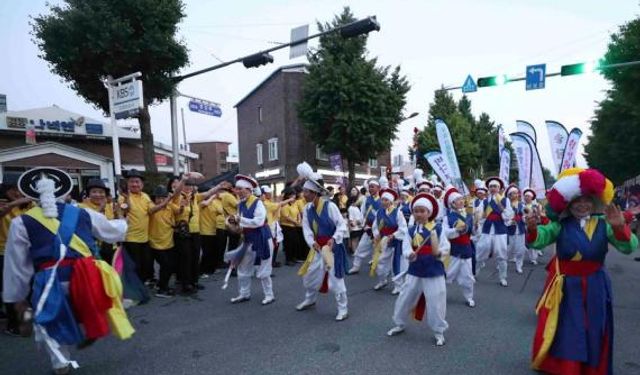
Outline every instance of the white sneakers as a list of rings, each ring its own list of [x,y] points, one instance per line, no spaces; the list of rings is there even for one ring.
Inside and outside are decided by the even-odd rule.
[[[231,298],[230,301],[233,305],[234,304],[245,302],[250,300],[250,297],[247,297],[239,295],[239,296]]]
[[[315,302],[310,301],[308,300],[304,300],[304,301],[297,305],[296,308],[297,311],[301,311],[306,310],[315,305]]]
[[[508,285],[507,280],[505,279],[501,279],[499,282],[499,284],[503,287],[507,287]]]
[[[394,287],[391,293],[393,295],[399,295],[401,290],[400,289],[398,286],[394,286]]]
[[[533,265],[538,265],[538,261],[536,260],[532,260],[531,263]]]
[[[339,311],[335,319],[335,320],[339,322],[342,321],[346,320],[348,317],[348,312],[346,311],[341,311],[340,313]]]
[[[377,291],[378,291],[384,288],[388,283],[388,281],[384,280],[386,281],[381,281],[376,284],[373,289]]]
[[[359,273],[359,267],[352,266],[354,267],[350,268],[348,272],[346,273],[350,275]]]
[[[435,345],[438,346],[443,346],[445,343],[445,339],[443,334],[435,334],[435,336],[434,336],[436,341]]]
[[[262,300],[261,304],[263,305],[267,305],[272,303],[275,302],[275,297],[271,296],[270,297],[266,297]]]
[[[476,307],[474,306],[476,305],[474,300],[472,299],[468,299],[466,303],[468,307],[472,308]]]
[[[521,274],[523,273],[523,271],[522,267],[516,267],[516,273]]]
[[[394,336],[398,335],[404,332],[405,330],[406,329],[402,326],[396,326],[392,328],[387,332],[387,336],[391,337]]]

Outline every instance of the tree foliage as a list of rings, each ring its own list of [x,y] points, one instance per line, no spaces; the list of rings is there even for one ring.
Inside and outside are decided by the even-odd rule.
[[[636,162],[640,157],[640,101],[640,70],[637,66],[604,70],[603,75],[612,83],[612,88],[608,91],[605,99],[600,102],[590,126],[592,134],[588,137],[588,143],[585,148],[587,160],[590,166],[599,169],[615,183],[619,184],[630,178],[640,174],[640,168]],[[612,35],[605,58],[607,64],[640,60],[640,18],[637,18],[620,27],[619,31]]]
[[[338,152],[349,162],[349,182],[353,184],[355,173],[355,163],[361,163],[391,148],[391,141],[396,138],[397,125],[403,120],[402,111],[405,105],[409,85],[405,77],[401,75],[399,67],[377,66],[377,59],[367,57],[367,35],[346,39],[335,32],[320,38],[319,50],[309,54],[309,73],[305,80],[302,99],[298,108],[298,116],[314,141],[327,153]],[[349,8],[345,7],[342,13],[334,18],[331,23],[318,24],[319,29],[323,31],[350,23],[356,20]]]
[[[185,43],[176,39],[177,25],[184,17],[182,0],[65,0],[63,5],[50,5],[49,14],[35,16],[32,21],[34,41],[41,51],[40,57],[49,63],[52,71],[68,82],[70,87],[86,100],[107,113],[109,109],[107,92],[100,79],[109,75],[119,77],[138,71],[142,72],[144,87],[144,109],[140,112],[139,120],[144,152],[145,167],[147,171],[157,171],[154,159],[153,143],[148,106],[169,96],[175,84],[170,76],[188,63],[188,52]]]
[[[417,165],[426,171],[432,170],[423,156],[426,152],[440,150],[435,128],[435,120],[440,118],[447,124],[453,140],[458,161],[463,179],[470,181],[474,179],[498,174],[499,170],[498,141],[498,129],[488,114],[483,113],[476,119],[473,115],[471,109],[471,102],[467,96],[464,96],[457,102],[450,93],[444,90],[438,90],[435,94],[434,101],[430,104],[428,122],[424,129],[414,134],[414,146],[409,149],[410,157],[417,157]],[[517,181],[517,168],[510,168],[510,181]],[[512,161],[515,156],[509,142],[504,146],[511,151]]]

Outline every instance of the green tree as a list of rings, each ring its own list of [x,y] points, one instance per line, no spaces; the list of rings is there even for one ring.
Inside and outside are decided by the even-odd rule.
[[[109,108],[107,92],[100,79],[109,75],[118,77],[141,70],[144,84],[144,106],[138,117],[143,148],[145,170],[149,172],[157,172],[148,106],[168,97],[176,84],[170,77],[188,63],[188,52],[184,42],[176,39],[177,24],[184,18],[184,6],[181,0],[65,0],[63,5],[51,5],[48,14],[34,17],[32,23],[34,41],[41,51],[40,57],[49,63],[52,71],[68,82],[70,87],[87,101],[108,114]]]
[[[591,134],[588,138],[588,143],[585,148],[585,156],[590,166],[599,169],[617,185],[640,173],[640,168],[636,162],[640,157],[640,149],[638,145],[640,141],[640,81],[640,70],[635,66],[626,68],[608,69],[603,71],[604,76],[611,82],[612,88],[608,91],[605,99],[600,102],[591,125]],[[637,18],[620,27],[619,31],[612,35],[604,60],[609,64],[640,60],[640,18]]]
[[[355,179],[355,165],[390,149],[392,140],[396,138],[397,125],[403,120],[402,111],[406,102],[406,94],[410,88],[406,78],[400,74],[400,68],[383,67],[377,66],[377,60],[367,58],[367,35],[346,39],[335,32],[320,38],[319,50],[309,54],[309,73],[305,80],[303,91],[303,98],[298,107],[298,115],[313,140],[326,152],[338,152],[348,161],[349,181],[352,185]],[[356,20],[349,8],[345,7],[342,13],[330,23],[317,24],[321,32]]]

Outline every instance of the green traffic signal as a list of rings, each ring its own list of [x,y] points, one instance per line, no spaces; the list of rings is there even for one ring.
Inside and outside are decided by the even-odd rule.
[[[582,63],[572,64],[561,66],[561,76],[577,75],[580,74],[589,73],[597,70],[601,68],[602,64],[599,62],[593,63],[595,62],[586,62]]]
[[[484,77],[478,78],[477,85],[479,87],[485,87],[498,86],[503,85],[509,82],[508,76],[504,75],[500,75],[498,76]]]

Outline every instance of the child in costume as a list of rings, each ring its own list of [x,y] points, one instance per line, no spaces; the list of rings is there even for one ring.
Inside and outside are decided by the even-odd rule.
[[[532,248],[541,249],[552,243],[556,242],[556,257],[551,261],[545,288],[536,308],[538,322],[533,342],[532,365],[534,369],[553,374],[572,375],[597,375],[612,374],[612,349],[614,328],[612,306],[611,281],[604,266],[604,262],[610,245],[627,255],[637,248],[638,240],[631,232],[620,210],[610,203],[613,197],[613,184],[595,169],[572,168],[562,172],[547,196],[549,207],[558,217],[545,225],[536,225],[539,219],[536,213],[527,217],[527,241]]]

